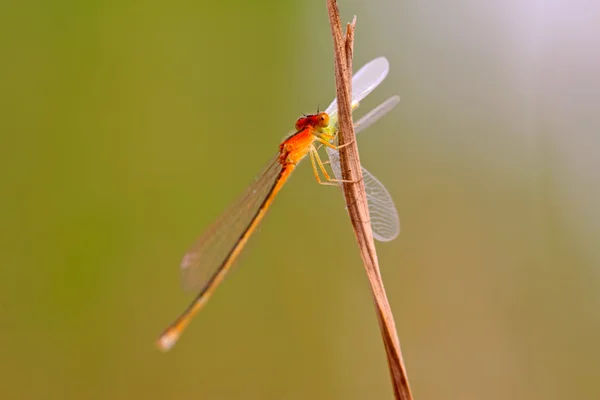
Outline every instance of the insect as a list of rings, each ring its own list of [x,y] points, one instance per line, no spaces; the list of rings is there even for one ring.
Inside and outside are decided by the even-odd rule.
[[[188,289],[196,289],[198,294],[186,310],[162,333],[157,342],[158,348],[166,352],[175,344],[195,314],[204,306],[230,269],[270,207],[274,199],[299,163],[308,155],[318,183],[338,185],[341,180],[338,147],[332,143],[337,133],[337,100],[334,100],[325,112],[304,116],[296,121],[296,131],[285,139],[279,146],[279,151],[255,181],[238,200],[229,207],[204,233],[184,256],[181,265],[184,286]],[[389,193],[379,181],[363,168],[363,173],[374,237],[382,242],[394,239],[399,234],[399,221],[396,209]],[[389,68],[389,62],[381,56],[369,62],[355,74],[352,80],[352,108],[356,108],[360,102],[386,78]],[[400,98],[394,95],[355,123],[355,129],[357,133],[371,125],[398,104]],[[330,161],[322,162],[318,150],[323,145],[327,150]],[[331,165],[335,178],[331,178],[325,167],[327,163]],[[320,178],[319,172],[325,179]]]

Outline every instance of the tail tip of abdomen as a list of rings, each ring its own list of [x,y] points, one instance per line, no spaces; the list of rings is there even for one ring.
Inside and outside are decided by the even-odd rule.
[[[156,345],[159,350],[166,352],[170,350],[175,344],[179,338],[179,334],[178,331],[168,330],[160,336],[156,342]]]

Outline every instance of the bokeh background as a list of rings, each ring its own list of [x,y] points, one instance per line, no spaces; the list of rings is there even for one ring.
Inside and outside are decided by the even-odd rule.
[[[180,289],[178,264],[187,247],[254,178],[302,113],[326,107],[334,96],[332,49],[324,1],[143,2],[139,1],[79,2],[4,1],[0,7],[0,399],[392,399],[385,358],[367,283],[339,189],[316,185],[308,164],[301,166],[281,194],[235,269],[171,353],[159,353],[152,342],[192,298]],[[402,232],[396,241],[378,246],[382,272],[395,315],[412,388],[417,399],[599,399],[598,373],[600,366],[600,192],[600,4],[593,1],[359,1],[340,1],[344,20],[358,16],[355,67],[384,54],[392,63],[389,78],[367,100],[358,114],[396,93],[403,98],[398,108],[359,138],[362,163],[388,187],[400,212]]]

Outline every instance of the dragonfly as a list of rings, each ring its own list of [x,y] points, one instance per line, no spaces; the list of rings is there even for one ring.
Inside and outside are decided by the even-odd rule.
[[[180,316],[163,331],[156,343],[160,350],[167,351],[173,347],[196,313],[202,309],[226,275],[267,212],[276,196],[300,162],[308,156],[317,182],[327,185],[339,185],[342,180],[339,159],[339,147],[334,144],[338,131],[338,115],[337,100],[334,99],[326,111],[304,116],[297,120],[295,126],[296,130],[280,144],[279,151],[249,188],[209,227],[184,256],[180,265],[184,289],[197,291],[197,295]],[[363,173],[374,236],[379,241],[390,241],[399,234],[399,219],[392,198],[381,182],[363,168]],[[366,64],[352,78],[352,105],[353,109],[385,79],[389,70],[389,62],[383,57],[379,57]],[[399,97],[393,96],[360,119],[354,126],[357,133],[370,126],[398,104]],[[322,147],[326,147],[329,160],[323,163],[318,151]],[[325,170],[328,163],[331,168],[334,178]]]

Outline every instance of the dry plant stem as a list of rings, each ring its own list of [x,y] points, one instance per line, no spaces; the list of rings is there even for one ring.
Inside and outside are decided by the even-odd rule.
[[[352,59],[354,32],[356,19],[348,25],[345,39],[342,33],[339,11],[335,0],[327,0],[330,23],[334,45],[336,86],[338,105],[339,137],[340,145],[349,144],[340,149],[340,165],[343,179],[350,182],[344,183],[344,193],[348,210],[355,235],[371,287],[376,309],[377,316],[385,348],[393,386],[395,398],[401,400],[412,400],[411,393],[393,317],[379,270],[377,255],[374,243],[357,145],[352,120],[351,101]]]

